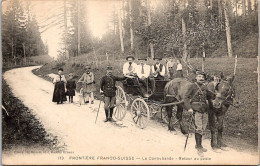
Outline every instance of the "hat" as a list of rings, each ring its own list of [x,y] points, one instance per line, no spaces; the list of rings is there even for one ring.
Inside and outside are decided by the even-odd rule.
[[[127,56],[126,59],[127,61],[130,57],[131,58],[134,60],[136,59],[131,55],[129,56]]]
[[[162,60],[162,58],[153,58],[153,60]]]
[[[63,68],[59,68],[58,71],[63,71]]]
[[[206,73],[202,72],[204,71],[196,70],[196,75],[203,75],[206,79]]]
[[[140,58],[137,60],[142,60],[147,61],[147,58]]]
[[[91,69],[91,67],[89,66],[85,66],[85,69]]]
[[[114,68],[111,66],[107,66],[107,70],[112,70]]]
[[[69,76],[73,76],[73,73],[70,73]]]

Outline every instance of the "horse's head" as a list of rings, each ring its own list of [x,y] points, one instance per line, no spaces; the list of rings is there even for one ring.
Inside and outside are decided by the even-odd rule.
[[[213,101],[213,107],[217,108],[221,108],[223,104],[227,105],[231,105],[233,101],[234,95],[234,90],[233,86],[234,76],[232,76],[224,77],[223,73],[221,73],[220,78],[216,84],[215,89],[215,94],[216,96],[214,100]]]

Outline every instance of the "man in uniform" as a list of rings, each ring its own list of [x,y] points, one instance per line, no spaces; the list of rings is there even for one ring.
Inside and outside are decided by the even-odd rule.
[[[208,119],[208,111],[209,107],[208,102],[212,99],[214,98],[214,94],[210,92],[204,84],[206,75],[202,72],[197,70],[196,75],[195,82],[188,87],[187,91],[184,96],[184,106],[188,111],[189,113],[193,114],[194,121],[195,125],[195,138],[196,144],[195,149],[196,147],[199,156],[202,157],[205,155],[203,153],[207,151],[207,149],[203,148],[202,143],[202,135],[203,135],[207,125]]]
[[[143,86],[142,91],[143,89],[144,88],[146,89],[148,85],[149,78],[148,78],[150,74],[150,66],[145,63],[146,60],[147,62],[147,59],[145,58],[140,58],[138,59],[140,63],[138,66],[137,64],[136,71],[139,81]]]
[[[116,121],[112,118],[113,114],[113,111],[116,99],[116,89],[115,82],[117,81],[121,81],[125,79],[125,77],[117,77],[113,75],[112,74],[112,68],[111,66],[107,66],[107,71],[106,75],[101,78],[100,87],[100,91],[102,95],[103,93],[105,97],[104,100],[104,106],[105,110],[106,118],[104,122],[110,121],[114,122]]]

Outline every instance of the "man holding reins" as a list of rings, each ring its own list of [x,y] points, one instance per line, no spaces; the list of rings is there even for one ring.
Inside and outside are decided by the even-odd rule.
[[[192,114],[193,119],[195,127],[195,138],[196,144],[195,149],[196,147],[199,156],[202,157],[204,156],[204,152],[208,151],[202,145],[202,135],[203,135],[207,125],[208,121],[208,113],[209,107],[208,102],[214,98],[214,94],[212,94],[204,84],[206,76],[204,72],[198,71],[197,70],[196,75],[195,82],[188,87],[187,93],[185,93],[184,98],[184,106],[188,111],[188,112]]]

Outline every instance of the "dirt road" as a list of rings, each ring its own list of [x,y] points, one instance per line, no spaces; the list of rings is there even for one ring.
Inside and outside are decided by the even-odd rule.
[[[167,131],[167,128],[155,121],[150,121],[148,127],[144,129],[136,128],[131,119],[131,115],[128,111],[125,119],[116,126],[109,123],[104,123],[105,116],[102,103],[97,123],[95,124],[96,113],[99,101],[95,101],[95,104],[91,107],[84,105],[80,106],[76,104],[71,104],[67,103],[60,105],[51,102],[54,85],[34,75],[31,71],[38,67],[28,67],[24,68],[14,69],[4,73],[4,77],[16,96],[23,101],[25,105],[32,109],[49,133],[58,136],[61,145],[66,144],[66,150],[62,153],[53,153],[41,151],[26,153],[13,153],[3,154],[3,164],[17,164],[17,161],[23,161],[23,164],[35,164],[36,161],[40,164],[60,164],[64,163],[69,164],[99,164],[104,163],[111,164],[115,163],[128,164],[140,164],[144,163],[149,164],[198,164],[203,162],[203,164],[257,164],[259,156],[243,152],[239,152],[233,149],[219,153],[213,152],[210,147],[210,140],[203,140],[204,147],[208,149],[204,158],[199,158],[195,149],[195,143],[193,135],[189,140],[186,152],[183,150],[185,141],[185,137],[179,132],[175,135]],[[79,100],[76,96],[75,101]]]

